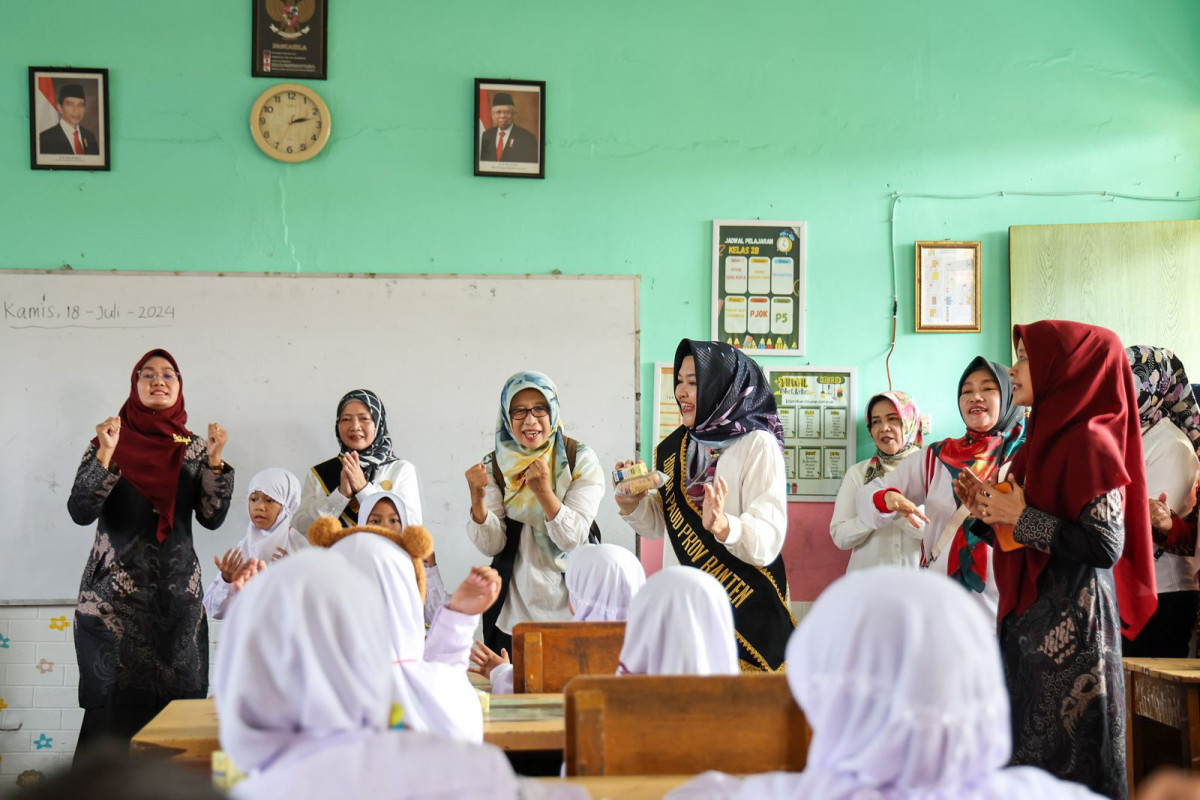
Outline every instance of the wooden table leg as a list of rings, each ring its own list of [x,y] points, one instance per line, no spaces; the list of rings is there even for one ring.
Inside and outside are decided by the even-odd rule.
[[[1134,797],[1134,791],[1136,784],[1140,782],[1144,772],[1143,753],[1143,724],[1135,710],[1135,701],[1137,676],[1127,669],[1124,674],[1125,681],[1126,727],[1127,775],[1129,797]]]
[[[1183,723],[1186,730],[1182,731],[1183,759],[1181,763],[1193,772],[1200,771],[1200,686],[1192,684],[1186,687],[1184,707],[1186,718]]]

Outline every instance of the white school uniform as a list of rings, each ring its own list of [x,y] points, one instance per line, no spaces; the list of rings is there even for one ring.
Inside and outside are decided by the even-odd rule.
[[[1163,418],[1142,436],[1148,497],[1157,499],[1161,493],[1167,493],[1167,504],[1175,514],[1182,516],[1200,469],[1200,463],[1192,443],[1184,433],[1168,419]],[[1158,594],[1181,591],[1197,591],[1200,587],[1195,574],[1200,567],[1200,559],[1164,553],[1155,562],[1156,585]]]
[[[734,556],[747,563],[762,567],[772,563],[781,551],[787,532],[787,507],[785,467],[777,438],[767,431],[756,430],[734,440],[725,446],[717,460],[713,480],[724,478],[730,488],[723,507],[731,527],[724,545]],[[651,490],[631,513],[622,516],[635,532],[647,538],[663,538],[668,531],[657,491]],[[663,567],[681,564],[669,541],[663,547]]]
[[[222,748],[248,777],[231,792],[238,800],[381,797],[398,798],[469,797],[516,798],[519,784],[501,750],[491,746],[456,742],[412,731],[387,730],[393,687],[386,665],[393,651],[382,632],[387,627],[383,601],[378,588],[333,550],[312,548],[284,559],[248,584],[226,623],[215,676]]]
[[[402,711],[401,722],[405,728],[461,741],[482,742],[483,732],[482,706],[466,674],[473,634],[479,618],[443,608],[438,613],[426,639],[413,560],[406,551],[384,537],[369,533],[356,533],[342,539],[331,548],[363,573],[381,591],[387,613],[387,625],[378,634],[386,633],[390,644],[394,698]],[[388,662],[380,662],[380,668],[385,669]]]
[[[430,625],[436,612],[447,604],[449,596],[445,589],[439,570],[436,566],[425,566],[426,578],[426,596],[423,613],[424,623]],[[361,526],[366,525],[371,513],[381,499],[390,499],[397,509],[401,520],[402,528],[411,524],[416,525],[421,523],[409,521],[407,509],[402,497],[392,491],[381,491],[366,496],[361,500],[357,523]]]
[[[377,466],[373,480],[354,496],[361,506],[365,498],[382,491],[391,491],[400,497],[404,507],[402,513],[408,524],[421,525],[423,517],[416,469],[409,461],[398,459]],[[350,501],[335,485],[328,494],[316,472],[310,469],[305,479],[300,507],[295,516],[295,526],[306,535],[312,524],[321,516],[340,518]]]
[[[716,579],[700,570],[689,567],[668,567],[654,574],[631,601],[618,674],[677,675],[732,675],[739,673],[732,609],[725,591]]]
[[[511,633],[515,625],[525,621],[545,622],[570,620],[567,591],[561,570],[551,555],[537,544],[532,526],[523,523],[517,553],[505,603],[497,619],[497,628],[506,633]],[[557,548],[567,554],[586,542],[605,490],[605,476],[594,450],[580,442],[576,454],[575,472],[579,477],[572,480],[561,500],[561,507],[555,518],[545,522],[547,535]],[[468,516],[467,534],[478,550],[486,556],[497,556],[504,548],[506,536],[503,495],[489,470],[485,499],[488,512],[483,524]]]
[[[883,528],[899,519],[899,514],[880,512],[874,502],[875,493],[893,487],[913,503],[923,504],[924,512],[931,522],[922,527],[924,552],[926,556],[932,553],[940,537],[957,510],[957,504],[953,490],[953,480],[949,471],[926,445],[920,452],[904,460],[891,472],[866,484],[857,492],[856,503],[858,516],[864,525],[874,529]],[[989,614],[994,630],[999,598],[992,563],[992,547],[984,545],[976,549],[975,554],[985,554],[987,574],[983,593],[970,593]],[[929,565],[929,570],[942,575],[947,575],[952,547],[948,544]]]
[[[859,519],[856,502],[858,491],[862,486],[871,458],[854,465],[846,474],[836,497],[830,528],[831,539],[839,549],[852,551],[846,572],[880,566],[920,567],[922,530],[913,526],[905,517],[899,517],[879,528],[873,528]],[[914,451],[903,461],[919,455],[919,451]]]
[[[251,478],[248,486],[247,497],[256,492],[262,492],[281,504],[281,508],[273,526],[266,530],[258,529],[251,520],[246,533],[237,546],[244,559],[255,559],[270,563],[277,553],[277,548],[282,548],[290,554],[297,552],[309,545],[307,538],[290,525],[300,502],[300,485],[298,480],[290,471],[273,468],[260,472]],[[238,591],[218,574],[206,589],[202,603],[209,616],[214,619],[223,619]]]
[[[998,800],[1099,797],[1083,786],[1061,780],[1035,767],[1006,767],[1012,753],[1009,704],[993,620],[956,585],[938,574],[901,568],[885,567],[844,576],[823,593],[790,639],[787,648],[787,683],[814,731],[803,773],[775,772],[742,779],[709,772],[667,795],[676,800],[684,798],[809,798],[831,800],[926,798],[933,800]]]

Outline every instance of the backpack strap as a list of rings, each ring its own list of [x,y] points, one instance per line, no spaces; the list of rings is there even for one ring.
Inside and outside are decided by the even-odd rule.
[[[498,464],[497,452],[493,451],[491,464],[492,470],[492,475],[497,485],[501,492],[502,496],[505,488],[505,478]]]

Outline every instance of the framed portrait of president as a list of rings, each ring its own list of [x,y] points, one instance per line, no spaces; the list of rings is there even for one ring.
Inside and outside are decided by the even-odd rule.
[[[474,157],[474,175],[482,176],[545,178],[546,89],[544,81],[524,81],[475,78]]]
[[[29,67],[29,77],[31,138],[30,143],[31,168],[37,170],[95,170],[106,171],[111,169],[110,147],[108,70],[99,68]]]

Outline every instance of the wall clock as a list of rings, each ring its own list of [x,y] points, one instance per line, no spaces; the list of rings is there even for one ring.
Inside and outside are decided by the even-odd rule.
[[[252,137],[261,150],[269,156],[278,160],[291,163],[305,161],[317,155],[329,141],[331,122],[328,107],[318,94],[309,87],[293,83],[282,83],[265,90],[253,104],[250,115],[250,128]]]

